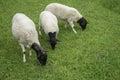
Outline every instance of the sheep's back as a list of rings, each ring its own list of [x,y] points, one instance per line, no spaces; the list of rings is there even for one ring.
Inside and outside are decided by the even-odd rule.
[[[50,4],[47,6],[46,6],[45,10],[48,11],[52,12],[56,17],[62,19],[66,20],[67,19],[69,14],[70,14],[71,7],[68,7],[68,6],[56,3],[52,3]]]
[[[13,35],[19,42],[29,44],[26,42],[32,42],[30,41],[35,39],[39,37],[38,36],[36,29],[35,30],[35,25],[32,20],[28,18],[28,17],[22,14],[17,14],[13,17],[12,24],[12,31]]]
[[[40,23],[44,29],[45,33],[48,34],[48,32],[55,32],[58,31],[56,32],[60,31],[58,29],[58,22],[56,16],[54,16],[51,12],[45,11],[41,13],[40,16]]]
[[[50,11],[51,12],[58,18],[64,20],[66,20],[70,18],[73,18],[78,20],[79,17],[79,20],[82,16],[78,11],[78,10],[72,7],[67,6],[62,4],[56,3],[50,3],[52,4],[48,4],[45,9],[46,11]],[[76,21],[76,20],[75,19],[75,21]]]

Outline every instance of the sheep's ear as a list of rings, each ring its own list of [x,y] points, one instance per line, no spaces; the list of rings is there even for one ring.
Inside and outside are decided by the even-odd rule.
[[[87,20],[84,18],[87,24],[89,24]]]
[[[62,42],[60,40],[56,39],[57,42]]]
[[[49,32],[48,35],[51,36],[52,34],[52,32]]]
[[[49,34],[52,34],[52,32],[49,32]]]
[[[56,32],[52,33],[55,34],[56,34]]]

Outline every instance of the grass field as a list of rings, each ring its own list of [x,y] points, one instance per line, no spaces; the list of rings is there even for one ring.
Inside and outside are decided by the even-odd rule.
[[[0,0],[0,80],[120,80],[120,1],[118,0]],[[65,29],[64,27],[64,23],[63,21],[59,21],[59,25],[60,31],[58,38],[61,42],[56,45],[56,49],[52,50],[48,42],[46,41],[47,37],[44,33],[42,37],[39,36],[39,38],[40,42],[44,49],[48,50],[48,60],[46,66],[41,66],[36,58],[36,56],[34,50],[32,56],[29,56],[29,54],[26,54],[27,62],[25,63],[22,62],[22,54],[21,47],[19,46],[17,41],[13,38],[11,30],[11,22],[12,18],[15,13],[20,12],[24,13],[34,21],[36,25],[37,31],[38,29],[38,24],[39,16],[40,12],[42,12],[47,4],[51,3],[52,2],[58,2],[70,6],[74,7],[79,10],[82,15],[88,20],[89,24],[88,23],[87,28],[84,32],[78,25],[79,24],[75,24],[75,29],[76,29],[78,33],[74,34],[72,30],[69,26]]]

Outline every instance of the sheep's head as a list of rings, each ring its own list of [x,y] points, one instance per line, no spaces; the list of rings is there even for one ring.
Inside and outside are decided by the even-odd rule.
[[[48,41],[50,42],[52,49],[55,49],[55,45],[57,44],[57,41],[60,41],[56,39],[56,32],[53,33],[51,32],[48,33],[50,39]]]
[[[42,52],[38,53],[37,58],[42,65],[45,65],[47,61],[47,55],[45,51],[40,51]]]
[[[50,42],[52,49],[55,49],[56,41],[51,40]]]
[[[86,29],[86,26],[88,22],[87,21],[83,16],[82,18],[81,18],[76,22],[79,23],[80,27],[81,25],[82,30]]]
[[[37,58],[42,65],[45,65],[47,61],[47,53],[42,49],[44,48],[39,47],[41,46],[36,43],[33,43],[31,47],[33,49],[34,49],[37,55]]]

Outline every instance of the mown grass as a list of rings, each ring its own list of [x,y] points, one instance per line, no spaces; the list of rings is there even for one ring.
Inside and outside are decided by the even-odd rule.
[[[43,0],[45,1],[39,0],[1,0],[0,3],[0,57],[0,80],[119,80],[120,78],[120,45],[120,9],[120,4],[119,0],[83,0],[49,0]],[[46,40],[47,36],[43,34],[43,36],[38,38],[40,41],[42,46],[48,51],[48,60],[46,66],[41,66],[37,60],[36,56],[34,51],[32,56],[29,56],[28,53],[26,57],[28,62],[24,63],[22,61],[22,52],[20,47],[15,39],[13,38],[11,30],[11,21],[14,14],[18,12],[22,12],[26,14],[28,16],[35,22],[37,30],[38,30],[38,21],[40,12],[44,10],[45,6],[52,2],[57,2],[72,6],[78,9],[88,21],[89,23],[86,30],[82,31],[78,24],[75,24],[75,29],[76,29],[78,33],[74,34],[72,30],[68,25],[67,29],[64,28],[64,22],[60,21],[59,22],[60,34],[59,32],[58,39],[62,41],[61,42],[57,44],[56,48],[55,50],[51,50],[51,48],[49,44]]]

